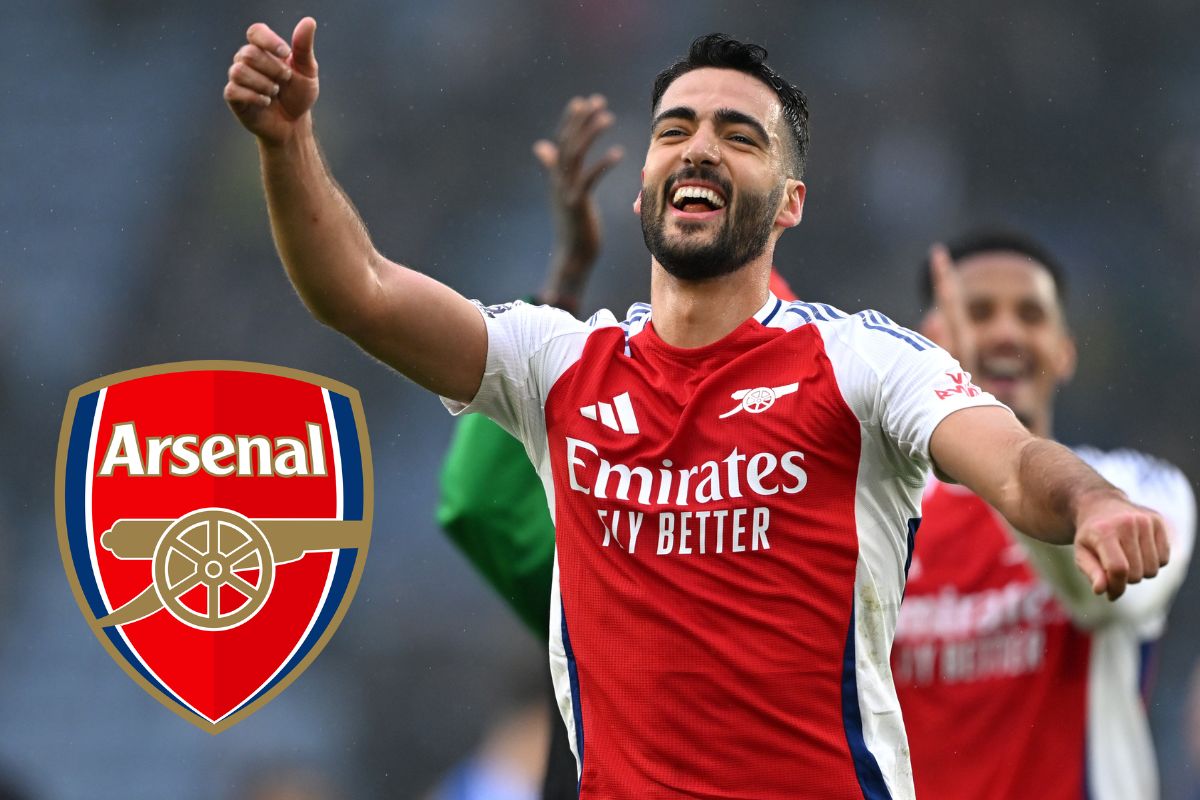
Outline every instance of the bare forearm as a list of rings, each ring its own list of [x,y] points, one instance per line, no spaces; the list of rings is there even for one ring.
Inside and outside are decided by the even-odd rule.
[[[578,313],[583,292],[595,256],[583,258],[573,254],[556,254],[552,259],[548,276],[538,296],[540,301],[566,310],[574,314]]]
[[[307,123],[286,143],[277,146],[259,142],[263,179],[275,243],[288,275],[307,307],[322,322],[345,332],[365,311],[379,287],[375,268],[378,255],[355,208],[331,176],[322,158],[309,118]]]
[[[1124,494],[1062,445],[1045,439],[1033,438],[1024,443],[1019,450],[1014,491],[1007,493],[1000,510],[1017,529],[1035,538],[1054,544],[1070,544],[1082,512],[1087,504],[1105,499],[1124,498]]]
[[[951,415],[935,430],[931,442],[931,451],[940,470],[972,489],[994,507],[1016,528],[1027,535],[1054,544],[1070,544],[1087,504],[1105,499],[1120,498],[1125,496],[1061,444],[1031,435],[1006,409],[980,408],[961,411]]]
[[[1129,502],[1127,497],[1061,445],[1031,436],[1005,409],[972,408],[948,415],[935,429],[929,446],[935,462],[944,473],[962,482],[1000,511],[1015,528],[1030,536],[1054,544],[1074,543],[1075,563],[1089,579],[1094,593],[1106,592],[1111,600],[1121,595],[1127,585],[1155,575],[1168,560],[1170,547],[1160,515]]]
[[[374,247],[356,209],[332,177],[323,160],[309,124],[290,140],[278,146],[260,143],[263,175],[275,243],[290,278],[307,307],[319,320],[352,338],[365,350],[408,377],[436,393],[464,401],[471,399],[480,385],[487,344],[482,318],[471,304],[454,291],[431,278],[383,258]]]
[[[471,302],[434,279],[383,258],[376,250],[356,210],[329,173],[316,142],[310,111],[320,93],[314,49],[316,20],[307,16],[296,25],[290,44],[262,22],[249,26],[246,45],[236,54],[223,95],[238,121],[258,139],[264,184],[275,242],[290,279],[307,306],[318,319],[350,337],[369,353],[426,388],[459,401],[470,401],[480,386],[487,354],[487,332],[482,316]]]
[[[601,237],[599,215],[592,192],[598,179],[621,158],[620,148],[612,148],[595,164],[585,167],[583,160],[596,138],[613,123],[613,115],[607,109],[605,99],[598,94],[589,98],[575,97],[567,106],[554,140],[539,140],[534,146],[535,154],[549,173],[551,189],[550,198],[555,218],[556,239],[548,276],[538,297],[541,301],[577,313],[586,281],[599,252]]]

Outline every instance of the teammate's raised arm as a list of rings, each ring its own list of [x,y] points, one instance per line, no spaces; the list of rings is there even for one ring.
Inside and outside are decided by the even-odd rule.
[[[485,416],[474,414],[461,418],[443,466],[438,518],[444,530],[536,634],[544,639],[549,635],[549,604],[555,552],[554,525],[547,508],[544,488],[520,443]],[[593,192],[599,180],[622,157],[619,147],[609,148],[602,157],[589,164],[589,153],[597,138],[615,122],[603,96],[574,97],[567,103],[554,136],[534,142],[533,153],[546,170],[549,181],[549,203],[555,219],[556,238],[543,286],[534,301],[575,312],[601,247],[600,219]],[[574,760],[553,767],[574,786]],[[560,750],[551,749],[560,761],[570,753],[562,726],[555,727],[564,740]]]
[[[296,25],[290,44],[262,22],[249,26],[246,44],[235,54],[224,96],[235,116],[258,140],[264,183],[276,245],[290,278],[307,307],[321,321],[349,336],[368,352],[432,391],[455,400],[470,401],[481,383],[488,343],[482,317],[470,302],[456,292],[433,279],[388,260],[376,250],[356,210],[331,175],[321,155],[313,128],[311,112],[319,94],[318,69],[314,51],[316,20],[307,16]]]
[[[601,239],[600,220],[592,191],[600,178],[619,161],[623,153],[619,146],[610,147],[596,163],[585,166],[584,160],[596,139],[613,124],[614,118],[604,97],[598,94],[587,97],[575,97],[566,105],[554,140],[542,139],[534,143],[533,151],[549,176],[551,206],[555,216],[556,242],[546,280],[537,299],[577,314],[582,290],[599,252]]]

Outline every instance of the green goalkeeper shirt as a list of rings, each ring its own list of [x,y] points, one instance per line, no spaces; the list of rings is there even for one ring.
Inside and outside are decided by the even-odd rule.
[[[488,418],[475,414],[465,416],[458,424],[441,473],[441,493],[436,516],[444,531],[530,628],[542,639],[548,639],[550,590],[555,546],[554,530],[542,484],[522,445]]]

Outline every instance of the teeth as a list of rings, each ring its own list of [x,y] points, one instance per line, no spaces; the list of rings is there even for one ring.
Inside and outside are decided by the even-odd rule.
[[[1010,378],[1022,376],[1026,371],[1026,364],[1019,358],[998,357],[985,360],[981,365],[990,376],[1001,378]]]
[[[715,192],[709,189],[697,186],[681,186],[676,191],[673,198],[673,204],[679,206],[683,200],[688,198],[705,200],[717,209],[723,208],[725,204],[724,200]]]

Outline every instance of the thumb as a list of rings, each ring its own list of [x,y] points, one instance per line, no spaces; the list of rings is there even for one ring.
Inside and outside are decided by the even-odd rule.
[[[295,70],[306,77],[315,77],[317,68],[314,52],[314,42],[317,23],[313,17],[305,17],[299,22],[294,30],[292,38],[292,65]]]
[[[1090,581],[1092,590],[1097,595],[1104,593],[1107,589],[1107,577],[1104,569],[1097,557],[1089,550],[1077,543],[1075,547],[1075,560],[1078,567]]]

